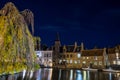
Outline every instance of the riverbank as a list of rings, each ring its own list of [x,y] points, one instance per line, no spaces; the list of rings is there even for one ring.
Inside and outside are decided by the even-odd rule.
[[[15,74],[25,71],[23,70],[19,71],[13,71],[6,73],[8,72],[1,73],[0,76],[4,76],[14,74]]]
[[[88,71],[92,71],[105,72],[109,72],[116,73],[120,73],[120,70],[108,69],[99,69],[87,68],[71,68],[59,67],[49,67],[55,69],[70,70],[73,69],[73,70],[77,70]]]

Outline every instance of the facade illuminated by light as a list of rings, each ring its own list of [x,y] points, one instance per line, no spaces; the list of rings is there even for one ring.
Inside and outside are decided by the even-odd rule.
[[[48,51],[50,50],[46,51],[36,51],[37,57],[40,65],[46,67],[52,67],[52,61],[53,51]]]

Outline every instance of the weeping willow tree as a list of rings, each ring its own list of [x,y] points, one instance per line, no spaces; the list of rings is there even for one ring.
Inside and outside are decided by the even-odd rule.
[[[26,10],[22,12],[19,12],[19,11],[15,6],[13,3],[10,2],[6,4],[5,5],[0,11],[0,73],[15,71],[17,71],[21,70],[25,68],[32,68],[33,66],[35,56],[34,49],[34,43],[33,38],[28,28],[29,24],[31,24],[32,28],[32,32],[34,33],[33,25],[34,27],[33,20],[33,14],[30,10]]]

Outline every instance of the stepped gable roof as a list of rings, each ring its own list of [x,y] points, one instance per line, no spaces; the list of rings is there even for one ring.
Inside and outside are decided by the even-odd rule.
[[[64,47],[66,47],[66,52],[79,52],[81,51],[81,46],[77,46],[76,49],[74,45],[68,45]],[[63,53],[63,47],[65,46],[61,46],[60,49],[60,53]],[[74,50],[75,48],[75,51]]]
[[[108,49],[107,53],[110,54],[115,54],[117,51],[120,55],[120,46],[119,45],[113,48],[108,48]]]
[[[76,52],[80,52],[81,50],[81,46],[77,46],[76,50],[74,51]]]
[[[67,52],[73,52],[74,49],[74,45],[68,45],[66,46]]]
[[[80,52],[81,48],[80,46],[77,46],[76,49],[74,45],[68,45],[67,47],[66,45],[67,52]],[[75,49],[75,50],[74,51],[74,49]]]
[[[83,51],[82,52],[81,56],[102,56],[103,54],[104,49],[93,49],[89,50],[85,50]]]
[[[108,48],[108,53],[106,54],[115,54],[115,48]]]

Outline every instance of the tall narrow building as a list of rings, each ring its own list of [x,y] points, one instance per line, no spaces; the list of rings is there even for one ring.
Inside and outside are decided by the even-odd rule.
[[[57,34],[54,47],[55,47],[55,54],[58,54],[60,52],[60,48],[61,44],[59,37],[59,33],[57,33]]]
[[[53,49],[53,67],[57,66],[58,64],[58,60],[59,62],[58,57],[58,56],[60,52],[61,43],[59,37],[59,33],[57,33],[55,43]]]

